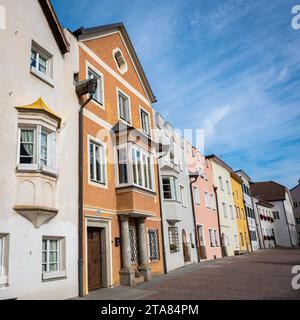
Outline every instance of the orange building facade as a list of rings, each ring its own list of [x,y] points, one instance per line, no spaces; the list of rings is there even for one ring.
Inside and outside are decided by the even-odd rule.
[[[97,88],[90,101],[84,96],[82,103],[86,103],[83,113],[83,251],[83,293],[88,294],[90,290],[121,285],[133,286],[138,282],[151,280],[152,275],[163,273],[163,256],[161,232],[160,201],[159,196],[157,168],[157,146],[154,142],[152,135],[154,116],[152,105],[155,99],[123,24],[112,25],[86,29],[81,28],[73,33],[79,41],[79,69],[78,82],[94,78],[97,82]]]

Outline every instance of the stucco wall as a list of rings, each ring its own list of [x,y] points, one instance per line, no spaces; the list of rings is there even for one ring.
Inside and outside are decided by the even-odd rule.
[[[78,200],[78,162],[78,113],[79,107],[73,84],[73,73],[78,71],[77,50],[77,43],[70,37],[72,58],[68,52],[63,58],[38,1],[32,0],[23,1],[19,0],[13,1],[5,0],[0,3],[6,8],[7,16],[7,29],[0,32],[0,52],[2,81],[0,82],[1,110],[0,126],[3,133],[0,142],[0,160],[2,164],[0,171],[0,181],[6,187],[0,189],[0,233],[9,233],[9,260],[8,287],[0,289],[0,298],[69,298],[77,295],[77,261],[78,225],[77,220],[78,210],[77,206]],[[62,118],[63,125],[57,137],[56,145],[57,149],[56,157],[59,173],[56,185],[56,206],[58,210],[58,214],[53,220],[37,229],[27,220],[15,212],[13,208],[18,201],[18,180],[16,172],[17,158],[17,150],[18,114],[15,106],[26,105],[31,103],[40,97]],[[48,282],[41,282],[41,260],[42,236],[55,236],[66,237],[66,265],[67,279]],[[31,45],[32,39],[51,53],[54,57],[53,70],[54,86],[53,88],[30,73],[30,65]]]

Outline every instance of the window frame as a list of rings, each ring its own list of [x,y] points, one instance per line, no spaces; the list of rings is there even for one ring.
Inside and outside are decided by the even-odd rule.
[[[93,185],[99,187],[107,187],[108,179],[108,175],[107,177],[108,172],[107,165],[106,147],[106,143],[105,143],[94,137],[90,135],[87,136],[87,140],[88,168],[88,181],[90,185]],[[103,162],[102,166],[100,163],[100,175],[104,177],[104,181],[100,181],[91,178],[91,162],[90,145],[92,144],[101,148],[102,150],[102,158]],[[94,176],[96,176],[96,158],[94,159],[95,163],[92,165],[95,165],[95,168],[93,169],[94,173]]]
[[[54,87],[53,72],[53,55],[37,43],[36,42],[32,40],[30,54],[30,72],[44,82],[53,87]],[[39,68],[40,64],[40,55],[45,60],[46,64],[46,73],[42,72]],[[36,60],[35,66],[32,65],[32,55],[33,51],[36,55],[36,57],[35,62]]]
[[[66,278],[66,271],[65,260],[66,258],[65,237],[47,236],[43,236],[42,238],[41,255],[42,256],[41,260],[41,269],[42,281],[52,280],[57,279]],[[57,247],[57,256],[58,256],[57,260],[58,270],[52,271],[50,271],[50,258],[49,260],[51,250],[47,250],[50,248],[50,241],[56,241],[58,242]],[[47,258],[46,263],[44,263],[43,260],[43,252],[46,252],[46,254]],[[47,244],[47,246],[46,250],[47,251],[43,250],[43,244],[45,240]],[[46,271],[43,271],[43,267],[42,266],[46,264]]]
[[[160,255],[159,240],[159,236],[158,229],[149,228],[147,233],[148,237],[148,248],[149,258],[150,262],[156,262],[160,261]],[[151,248],[151,243],[150,234],[154,234],[155,241],[155,245],[154,252],[156,252],[157,256],[152,256],[153,250],[152,246]]]
[[[168,233],[169,247],[170,253],[175,253],[180,252],[179,236],[178,227],[174,226],[168,226]],[[175,249],[171,249],[171,245],[175,244]],[[171,240],[170,233],[172,234],[172,242],[169,240]],[[175,230],[175,234],[174,232]]]
[[[187,197],[185,187],[184,185],[179,183],[179,190],[181,203],[182,207],[187,208]]]
[[[201,205],[200,192],[200,188],[197,186],[193,186],[193,190],[194,204],[199,205],[197,206]],[[194,192],[198,191],[197,192],[197,193]]]
[[[162,189],[163,195],[162,193],[163,199],[163,200],[168,201],[178,201],[177,181],[177,178],[173,176],[170,176],[164,175],[161,177],[162,181]],[[164,179],[169,179],[170,183],[170,191],[165,191],[164,188]],[[171,198],[165,198],[165,194],[166,192],[170,192],[171,196]]]
[[[56,151],[56,138],[57,134],[56,131],[52,130],[45,126],[39,123],[32,122],[27,124],[21,123],[18,124],[18,138],[17,161],[17,171],[40,171],[43,173],[48,173],[57,176]],[[21,163],[21,136],[22,130],[34,130],[33,159],[33,163]],[[41,134],[47,134],[47,161],[46,165],[42,162],[41,153]]]
[[[123,122],[127,124],[127,125],[131,125],[132,124],[132,120],[131,107],[130,95],[127,94],[123,91],[117,87],[116,88],[117,103],[118,115],[118,119]],[[128,109],[129,121],[126,120],[121,117],[120,106],[119,94],[120,95],[124,97],[128,100]]]
[[[98,99],[101,94],[102,101],[101,101],[97,99],[93,96],[92,100],[91,101],[98,106],[104,110],[105,110],[105,99],[104,92],[105,94],[104,85],[104,74],[98,69],[93,65],[90,62],[86,61],[86,79],[91,79],[89,76],[89,72],[93,74],[97,79],[97,87]],[[101,85],[101,87],[100,89],[98,85],[100,81]]]
[[[151,120],[150,113],[142,107],[140,106],[139,105],[140,121],[140,127],[142,132],[146,135],[150,137],[151,137]],[[148,121],[147,127],[148,125],[148,130],[144,130],[143,125],[143,120],[142,116],[143,112],[147,117]]]
[[[0,252],[0,288],[3,286],[8,286],[9,262],[9,234],[1,233],[0,234],[0,238],[1,242],[0,243],[1,247]]]
[[[228,218],[227,208],[226,207],[226,203],[224,202],[222,202],[222,209],[224,218]]]

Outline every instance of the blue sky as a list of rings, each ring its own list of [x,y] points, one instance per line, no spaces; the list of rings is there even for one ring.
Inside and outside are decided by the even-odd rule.
[[[214,153],[221,157],[236,170],[243,169],[256,181],[263,180],[274,180],[289,187],[296,185],[300,175],[300,32],[291,28],[291,9],[296,4],[300,4],[300,0],[227,0],[179,0],[152,1],[108,0],[99,1],[91,0],[52,0],[53,4],[63,25],[72,31],[81,26],[89,27],[116,22],[124,22],[158,101],[154,107],[177,128],[205,129],[205,154]]]

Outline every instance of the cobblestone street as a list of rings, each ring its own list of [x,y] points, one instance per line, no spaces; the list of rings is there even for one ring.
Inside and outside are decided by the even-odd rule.
[[[102,300],[151,300],[149,299],[158,300],[162,299],[171,300],[226,299],[300,299],[300,290],[294,290],[291,285],[293,276],[291,270],[294,265],[300,265],[300,248],[288,249],[279,249],[264,250],[251,254],[241,256],[231,257],[213,261],[190,265],[165,275],[155,277],[151,282],[143,283],[134,288],[121,287],[112,289],[103,289],[93,292],[88,296],[83,299]]]

